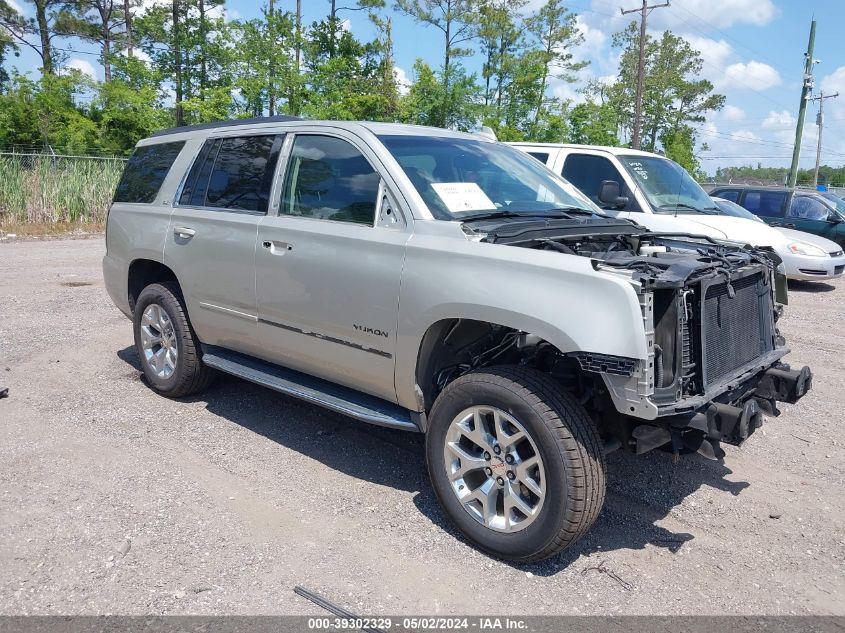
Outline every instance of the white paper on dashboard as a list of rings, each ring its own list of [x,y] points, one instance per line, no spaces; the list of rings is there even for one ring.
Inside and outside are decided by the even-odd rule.
[[[431,183],[431,186],[439,196],[450,212],[455,213],[495,209],[496,206],[476,183],[468,182],[459,182],[455,183]]]

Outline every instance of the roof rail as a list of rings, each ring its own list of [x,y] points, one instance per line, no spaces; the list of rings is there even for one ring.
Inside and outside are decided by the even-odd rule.
[[[303,120],[300,117],[283,115],[268,117],[258,117],[243,119],[236,119],[185,126],[163,129],[152,134],[151,138],[201,130],[244,125],[264,123],[273,123]]]

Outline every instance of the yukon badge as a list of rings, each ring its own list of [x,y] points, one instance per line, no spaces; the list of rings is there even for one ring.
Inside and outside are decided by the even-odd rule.
[[[353,324],[356,331],[366,334],[369,334],[386,338],[388,338],[388,333],[385,331],[357,324]]]

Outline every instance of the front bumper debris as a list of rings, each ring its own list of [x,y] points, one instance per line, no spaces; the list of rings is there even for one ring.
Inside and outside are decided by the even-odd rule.
[[[764,414],[776,416],[780,413],[776,406],[777,402],[795,403],[812,388],[812,373],[807,365],[795,371],[785,364],[779,364],[766,370],[728,396],[726,401],[712,401],[693,413],[662,418],[667,424],[663,427],[641,425],[634,429],[632,435],[636,442],[636,452],[639,454],[669,443],[676,454],[682,452],[698,452],[711,459],[725,456],[720,443],[740,445],[758,428],[762,426]]]

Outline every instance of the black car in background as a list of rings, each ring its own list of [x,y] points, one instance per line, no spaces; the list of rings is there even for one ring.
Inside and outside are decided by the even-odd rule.
[[[845,213],[838,210],[836,204],[814,191],[803,191],[786,187],[774,187],[743,185],[720,185],[711,189],[710,195],[735,202],[772,226],[795,229],[824,237],[845,247]]]

